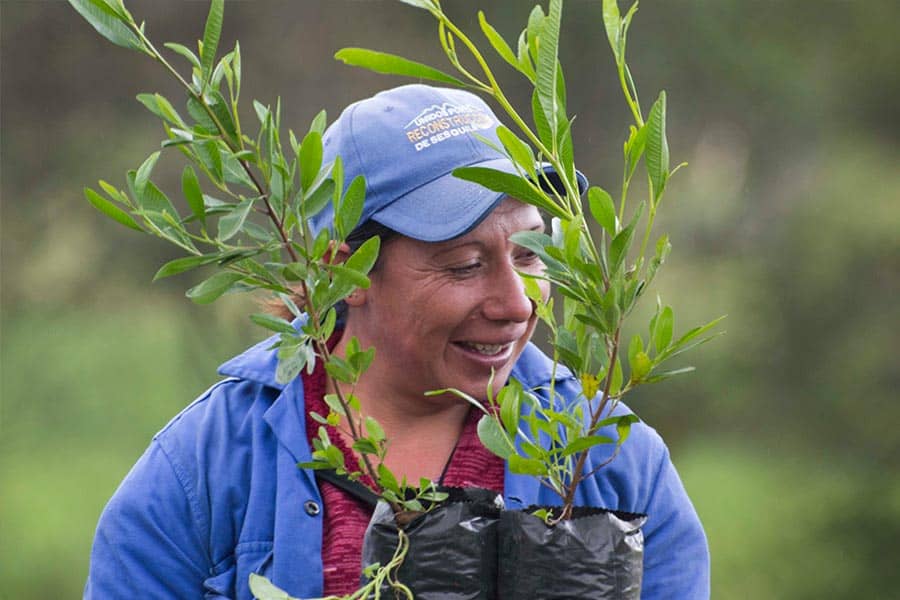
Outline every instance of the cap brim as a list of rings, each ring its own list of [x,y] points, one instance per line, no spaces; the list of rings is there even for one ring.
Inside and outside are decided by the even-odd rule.
[[[444,241],[463,235],[479,224],[507,194],[493,191],[472,182],[460,179],[448,173],[405,194],[372,215],[372,219],[408,237],[428,242]],[[499,158],[469,165],[499,170],[511,174],[517,173],[514,165],[507,158]]]
[[[405,236],[428,242],[445,241],[463,235],[476,227],[507,194],[491,190],[472,182],[458,178],[448,173],[405,194],[372,215],[372,219]],[[512,174],[519,174],[511,160],[499,158],[468,165],[493,169]],[[579,190],[582,194],[587,187],[587,180],[582,173],[577,172]],[[547,174],[556,175],[549,163],[541,166]]]

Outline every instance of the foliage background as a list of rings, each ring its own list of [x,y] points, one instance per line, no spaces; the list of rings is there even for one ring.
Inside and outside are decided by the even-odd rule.
[[[645,0],[629,36],[629,60],[646,105],[662,87],[669,93],[669,137],[673,160],[691,163],[672,180],[661,214],[675,251],[655,284],[664,301],[673,304],[681,330],[723,313],[728,334],[690,356],[698,373],[638,392],[628,403],[663,434],[706,526],[713,555],[714,598],[890,598],[900,586],[896,562],[900,523],[900,419],[897,333],[900,329],[900,194],[900,48],[895,38],[900,6],[896,1]],[[149,90],[180,98],[174,83],[146,58],[103,41],[65,2],[1,0],[0,5],[0,146],[2,197],[0,386],[0,598],[77,597],[83,584],[94,525],[103,505],[156,430],[216,379],[215,366],[264,334],[246,321],[251,299],[226,298],[211,308],[194,306],[181,295],[202,272],[149,284],[154,272],[174,251],[105,220],[85,202],[80,190],[102,178],[122,186],[125,172],[157,148],[163,131],[133,96]],[[426,13],[383,0],[269,0],[227,3],[222,48],[240,38],[244,61],[244,97],[271,103],[281,95],[285,122],[301,131],[322,106],[333,120],[344,105],[401,81],[354,70],[332,61],[333,51],[352,44],[440,62],[433,24]],[[615,190],[626,117],[602,28],[599,1],[571,0],[566,5],[561,52],[576,121],[576,161],[595,183]],[[144,0],[127,3],[155,40],[192,44],[202,33],[206,2]],[[532,2],[445,1],[450,14],[477,38],[477,7],[510,40],[519,34]],[[161,188],[178,191],[179,160],[173,152],[158,165]]]

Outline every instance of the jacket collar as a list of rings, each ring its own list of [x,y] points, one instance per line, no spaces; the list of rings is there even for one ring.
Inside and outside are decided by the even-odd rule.
[[[238,378],[262,384],[268,387],[283,390],[287,385],[276,381],[277,353],[273,346],[280,338],[276,335],[260,342],[219,366],[218,371],[220,375]]]
[[[277,350],[273,347],[279,339],[279,335],[274,335],[253,346],[244,352],[221,365],[218,370],[221,375],[235,377],[271,388],[281,392],[265,412],[263,417],[282,446],[286,448],[295,462],[303,462],[311,459],[306,430],[302,379],[298,377],[286,384],[276,381],[277,359]],[[297,330],[304,323],[296,319],[293,324]]]

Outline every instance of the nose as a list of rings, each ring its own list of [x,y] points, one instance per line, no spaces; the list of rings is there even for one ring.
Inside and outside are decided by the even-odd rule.
[[[499,321],[524,322],[530,319],[534,311],[534,305],[530,298],[526,295],[523,282],[511,263],[505,263],[496,269],[494,276],[486,283],[489,287],[487,300],[484,305],[483,312],[488,319]]]

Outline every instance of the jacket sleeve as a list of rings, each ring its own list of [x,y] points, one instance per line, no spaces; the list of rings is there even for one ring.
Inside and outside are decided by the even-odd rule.
[[[710,596],[710,560],[707,541],[697,514],[670,459],[669,452],[664,446],[646,512],[650,516],[643,530],[645,539],[642,600],[659,600],[676,598],[680,600],[707,600]]]
[[[201,513],[196,497],[187,491],[177,469],[155,440],[124,480],[105,508],[99,521],[92,549],[89,572],[84,597],[89,599],[176,598],[203,598],[203,582],[209,575],[209,557],[198,517]]]

